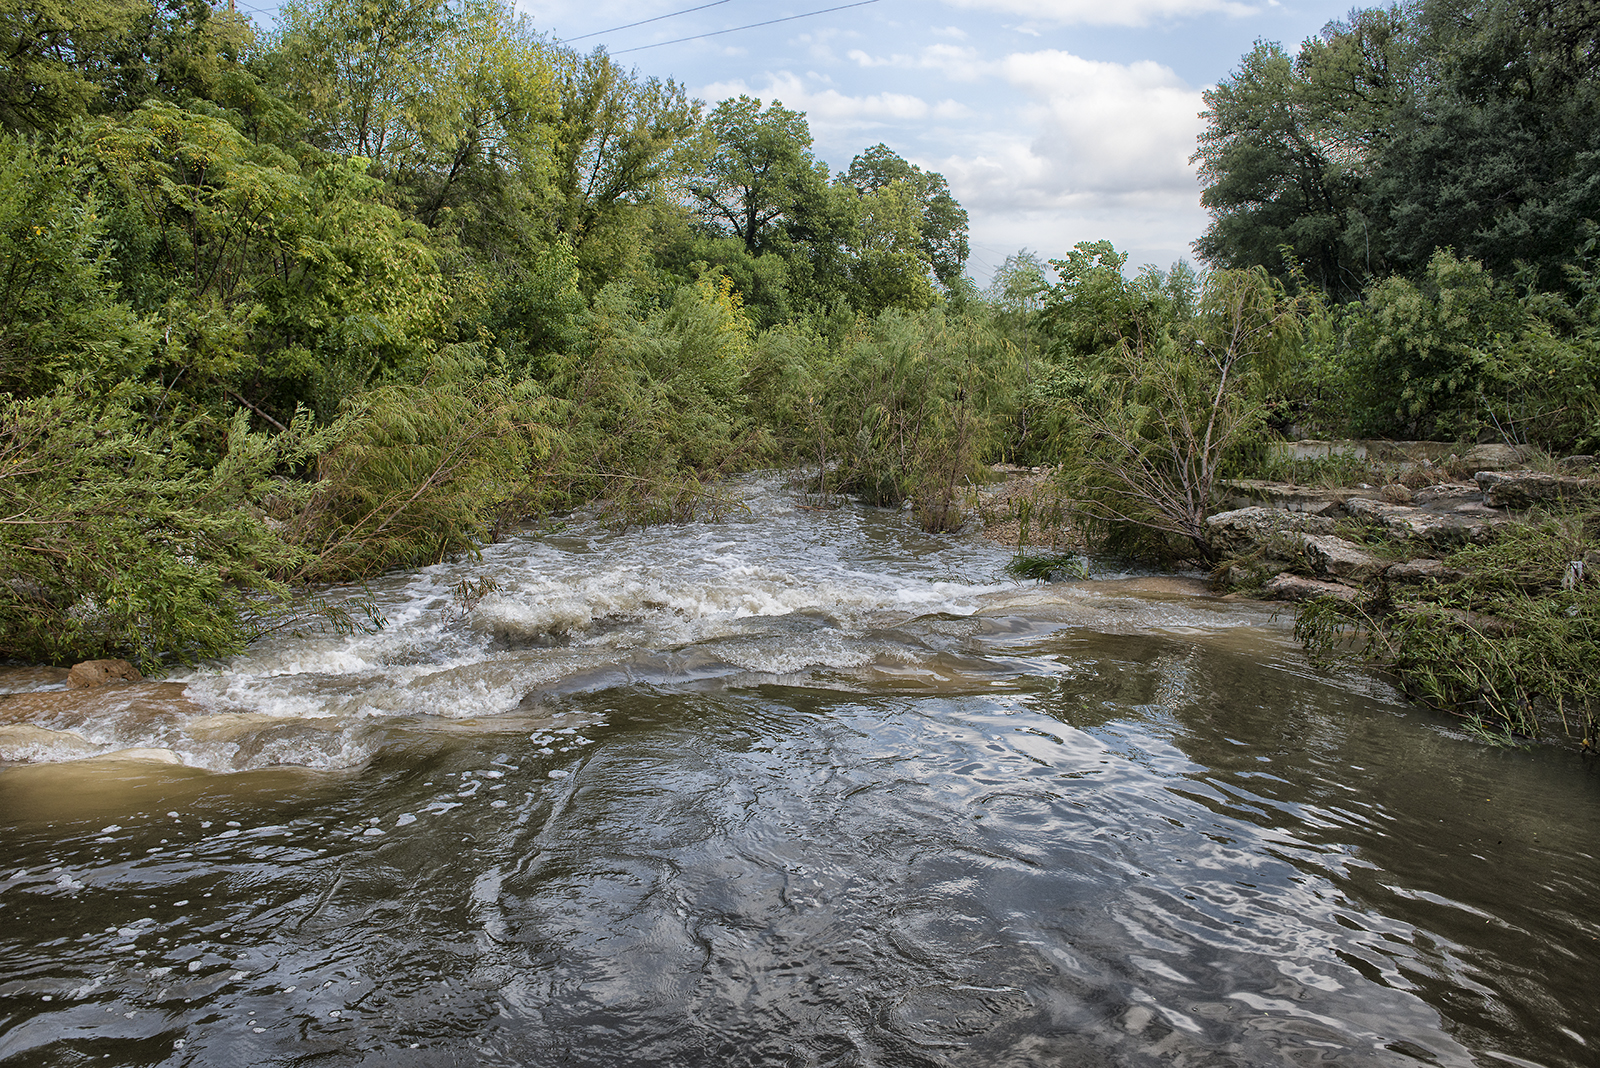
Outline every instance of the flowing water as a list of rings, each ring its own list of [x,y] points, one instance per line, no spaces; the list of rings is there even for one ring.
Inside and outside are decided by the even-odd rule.
[[[923,537],[900,514],[859,508],[809,512],[775,479],[748,482],[749,511],[720,523],[613,533],[577,519],[556,535],[517,537],[469,560],[391,577],[370,590],[389,625],[374,634],[275,636],[235,660],[165,682],[66,692],[50,673],[11,671],[0,720],[0,1064],[13,1065],[1592,1065],[1600,1063],[1600,783],[1580,758],[1556,750],[1491,751],[1362,674],[1314,671],[1267,607],[1209,597],[1196,582],[1110,575],[1044,587],[1007,581],[1004,551],[971,540]]]

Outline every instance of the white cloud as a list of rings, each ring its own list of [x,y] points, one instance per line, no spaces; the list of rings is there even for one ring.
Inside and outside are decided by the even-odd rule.
[[[1194,189],[1194,171],[1188,161],[1202,127],[1200,92],[1189,88],[1168,68],[1147,60],[1127,65],[1087,60],[1065,52],[1049,50],[1008,56],[1000,65],[1007,80],[1035,101],[1029,111],[1038,131],[1029,151],[1049,163],[1052,178],[1073,191],[1115,191],[1131,189]]]
[[[970,215],[973,235],[993,248],[1030,246],[1058,256],[1078,241],[1107,238],[1132,254],[1132,262],[1169,263],[1183,254],[1205,226],[1194,169],[1188,162],[1201,126],[1202,97],[1169,69],[1153,62],[1126,64],[1091,61],[1065,52],[1048,50],[1011,55],[991,65],[989,72],[1026,98],[1007,120],[972,129],[958,151],[934,162]]]
[[[1261,6],[1229,0],[1097,0],[944,0],[957,8],[998,11],[1041,21],[1103,25],[1144,26],[1154,22],[1207,14],[1245,15],[1258,12]]]
[[[846,57],[862,69],[887,67],[911,70],[931,70],[950,80],[971,82],[993,72],[996,65],[982,60],[973,48],[940,44],[926,47],[916,56],[897,54],[886,56],[874,56],[860,49],[852,49]]]

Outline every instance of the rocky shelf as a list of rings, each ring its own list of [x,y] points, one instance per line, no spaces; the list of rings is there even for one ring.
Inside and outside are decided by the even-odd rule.
[[[1451,577],[1441,557],[1467,545],[1485,543],[1527,508],[1584,500],[1600,501],[1600,477],[1596,477],[1593,456],[1563,460],[1560,472],[1506,469],[1507,463],[1495,462],[1476,473],[1472,482],[1440,483],[1413,490],[1401,485],[1325,489],[1253,480],[1237,480],[1225,484],[1234,508],[1207,518],[1208,540],[1224,563],[1217,576],[1223,585],[1273,598],[1299,601],[1321,596],[1354,599],[1360,585],[1382,576],[1391,581],[1412,583]],[[1340,534],[1351,521],[1364,522],[1382,533],[1382,549],[1361,545]],[[1474,449],[1484,459],[1507,460],[1507,446]],[[1600,574],[1600,558],[1585,563]]]

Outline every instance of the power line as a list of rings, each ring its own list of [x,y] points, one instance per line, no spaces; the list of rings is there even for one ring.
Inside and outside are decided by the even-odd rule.
[[[714,0],[714,2],[708,3],[608,29],[574,37],[564,39],[562,43],[568,43],[649,24],[667,19],[721,5],[732,1],[730,0]]]
[[[877,3],[880,0],[859,0],[857,2],[786,17],[691,36],[639,46],[610,53],[614,56],[647,49],[697,40],[749,29],[762,27]]]

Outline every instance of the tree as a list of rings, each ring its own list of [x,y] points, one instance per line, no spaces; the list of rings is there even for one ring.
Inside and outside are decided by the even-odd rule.
[[[600,50],[581,58],[567,52],[560,58],[559,109],[552,132],[552,175],[549,211],[552,229],[574,248],[591,293],[642,254],[645,244],[642,233],[649,220],[642,207],[693,165],[692,138],[698,124],[698,103],[690,101],[678,83],[652,78],[641,80],[625,71]]]
[[[930,282],[931,266],[921,245],[921,212],[912,185],[901,178],[857,195],[855,236],[851,244],[850,272],[855,283],[854,302],[858,310],[870,316],[890,306],[917,311],[932,304],[935,294]]]
[[[945,179],[940,173],[924,171],[880,143],[855,157],[842,179],[865,198],[898,182],[915,205],[918,248],[940,284],[949,288],[961,275],[969,253],[967,213],[951,194]]]
[[[701,174],[690,182],[689,190],[703,219],[712,227],[739,239],[751,255],[760,255],[780,243],[780,233],[805,229],[808,214],[814,214],[818,203],[827,200],[828,180],[826,166],[812,157],[810,131],[803,113],[791,111],[776,102],[764,108],[760,100],[742,96],[721,102],[707,119],[707,130],[716,145]]]
[[[427,105],[422,89],[434,81],[433,72],[451,20],[447,0],[292,0],[280,9],[279,64],[285,94],[311,120],[310,140],[337,154],[365,157],[381,169],[394,171],[405,155],[416,150],[417,131],[411,117]]]
[[[1207,126],[1195,157],[1207,186],[1201,197],[1213,220],[1195,249],[1209,264],[1229,267],[1264,266],[1285,281],[1299,272],[1338,301],[1354,299],[1370,282],[1394,270],[1418,278],[1439,248],[1452,248],[1506,275],[1520,262],[1535,264],[1540,287],[1562,287],[1586,223],[1600,218],[1600,5],[1593,0],[1429,0],[1425,3],[1357,11],[1306,42],[1292,59],[1278,44],[1259,43],[1233,75],[1205,94]]]
[[[1063,400],[1075,439],[1066,468],[1077,518],[1086,525],[1125,535],[1129,529],[1178,540],[1184,554],[1206,561],[1213,557],[1204,520],[1211,514],[1224,464],[1241,435],[1260,428],[1265,387],[1300,344],[1303,309],[1263,267],[1242,271],[1218,270],[1205,277],[1194,316],[1186,318],[1172,308],[1148,318],[1143,333],[1124,337],[1117,347],[1092,363],[1093,376],[1084,390]]]
[[[1437,248],[1451,248],[1506,276],[1520,262],[1537,265],[1539,284],[1550,289],[1564,286],[1564,266],[1573,264],[1585,221],[1600,220],[1600,21],[1600,5],[1590,0],[1560,4],[1539,0],[1435,0],[1422,8],[1420,18],[1433,76],[1427,90],[1396,124],[1391,143],[1376,161],[1370,183],[1375,215],[1383,220],[1391,258],[1397,267],[1415,277],[1427,268]]]
[[[0,392],[31,398],[58,387],[69,375],[104,382],[142,373],[155,339],[155,330],[120,299],[103,253],[106,224],[103,208],[87,191],[89,182],[83,168],[16,135],[0,133]]]
[[[106,58],[131,31],[148,4],[143,0],[0,0],[0,127],[8,130],[49,131],[85,113],[101,91],[92,74],[98,62]]]
[[[1205,94],[1207,126],[1194,157],[1207,184],[1201,199],[1213,220],[1194,248],[1207,263],[1230,268],[1264,266],[1280,277],[1288,277],[1297,262],[1324,291],[1348,299],[1361,291],[1373,271],[1369,226],[1360,206],[1359,175],[1373,144],[1371,131],[1340,122],[1341,116],[1368,116],[1374,83],[1383,95],[1387,55],[1380,47],[1373,50],[1381,65],[1372,62],[1365,45],[1372,20],[1364,20],[1359,33],[1343,34],[1331,24],[1320,44],[1308,43],[1296,60],[1278,45],[1259,42],[1235,73]],[[1292,251],[1293,261],[1284,260],[1283,249]]]

